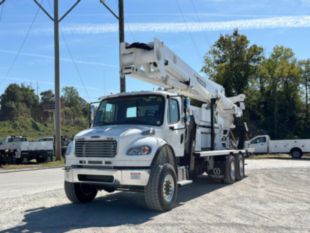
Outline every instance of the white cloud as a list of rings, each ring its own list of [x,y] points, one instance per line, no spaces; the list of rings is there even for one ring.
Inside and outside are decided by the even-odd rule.
[[[89,65],[106,67],[111,68],[118,68],[118,66],[112,64],[108,64],[97,62],[88,61],[82,60],[74,60],[75,63],[85,65]],[[41,55],[42,54],[30,53],[23,52],[19,54],[21,56],[25,56],[44,59],[53,60],[54,58],[53,56]],[[16,51],[6,50],[0,49],[0,53],[12,54],[16,54],[18,52]],[[73,62],[72,59],[63,57],[61,57],[60,60],[64,62],[67,62],[71,63]]]
[[[186,23],[174,22],[150,23],[126,23],[126,31],[137,32],[161,32],[165,33],[182,32],[190,31],[191,32],[214,31],[231,30],[236,28],[241,29],[259,29],[282,28],[299,28],[310,27],[310,16],[285,16],[281,17],[275,17],[263,18],[240,20],[221,21],[209,22],[190,22]],[[63,33],[72,34],[98,34],[109,33],[118,31],[118,24],[73,24],[69,25],[63,26],[62,31]]]

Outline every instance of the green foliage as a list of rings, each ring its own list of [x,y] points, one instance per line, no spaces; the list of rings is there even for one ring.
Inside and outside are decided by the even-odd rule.
[[[53,92],[51,91],[53,90],[46,90],[48,91],[44,91],[40,93],[41,99],[41,103],[44,104],[50,104],[54,102],[55,101],[55,97]]]
[[[38,106],[39,102],[38,98],[35,94],[33,88],[22,85],[20,86],[16,84],[12,84],[7,87],[4,94],[1,97],[1,111],[0,115],[2,120],[16,119],[16,118],[24,116],[27,117],[35,117],[38,110]]]
[[[256,75],[257,68],[262,58],[262,48],[256,45],[249,45],[249,41],[246,36],[239,34],[238,30],[235,30],[232,35],[221,35],[219,39],[214,44],[209,52],[205,55],[205,66],[201,69],[209,75],[211,79],[224,86],[227,95],[230,96],[236,95],[243,92],[248,87],[249,81],[252,77]]]
[[[86,101],[82,99],[79,95],[77,90],[73,87],[67,87],[63,88],[63,94],[62,99],[66,108],[64,110],[65,118],[73,123],[79,121],[81,117],[83,114],[86,118],[87,116],[87,110],[85,113],[85,108],[88,106]]]
[[[53,136],[53,110],[47,110],[47,106],[53,106],[55,102],[54,93],[50,90],[44,91],[40,93],[40,100],[35,94],[33,89],[29,86],[14,84],[10,84],[1,96],[0,123],[0,137],[5,137],[9,135],[22,135],[31,138],[35,138],[45,136]],[[62,100],[64,107],[62,110],[62,134],[71,137],[80,130],[87,127],[88,112],[87,108],[88,106],[85,100],[80,97],[76,89],[72,87],[64,87],[63,92]]]
[[[241,93],[245,93],[247,97],[246,104],[245,119],[248,123],[252,131],[253,135],[264,133],[270,134],[272,138],[279,138],[310,137],[308,110],[308,99],[310,79],[310,60],[298,62],[292,49],[281,46],[274,47],[272,54],[268,57],[263,56],[263,49],[257,45],[249,45],[250,43],[245,35],[241,35],[236,30],[230,35],[220,36],[205,57],[205,64],[202,70],[208,74],[210,78],[223,85],[226,91],[227,96],[233,96]]]
[[[9,135],[19,135],[26,136],[29,140],[37,139],[41,137],[53,136],[53,129],[54,127],[52,122],[46,123],[41,123],[33,120],[33,119],[26,117],[22,117],[12,121],[9,120],[5,121],[0,121],[0,139],[4,138]],[[87,122],[83,122],[83,123],[79,125],[75,125],[63,124],[62,127],[62,135],[65,135],[71,138],[77,133],[83,129],[87,128]]]
[[[264,118],[262,125],[264,128],[268,128],[270,135],[274,138],[293,137],[296,132],[297,123],[299,119],[298,112],[300,112],[301,102],[300,103],[299,87],[301,79],[301,71],[293,52],[291,49],[280,46],[276,46],[273,51],[273,52],[269,58],[265,58],[261,65],[259,75],[260,75],[259,79],[262,80],[260,86],[260,92],[264,100],[265,106],[264,112],[267,113]]]

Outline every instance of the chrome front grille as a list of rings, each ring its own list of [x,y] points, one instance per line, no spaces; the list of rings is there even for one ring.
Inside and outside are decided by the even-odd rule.
[[[77,140],[75,144],[75,153],[77,157],[113,157],[116,155],[117,151],[117,142],[114,140],[92,140],[88,141],[84,140]]]

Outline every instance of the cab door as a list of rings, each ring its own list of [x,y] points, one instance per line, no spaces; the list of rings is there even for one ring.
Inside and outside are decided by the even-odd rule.
[[[182,119],[181,102],[181,98],[179,97],[169,97],[167,103],[168,101],[167,114],[167,118],[168,126],[166,140],[172,146],[176,156],[183,156],[184,154],[185,128],[185,124],[183,120]]]
[[[267,140],[265,136],[261,136],[254,138],[250,143],[250,147],[253,148],[255,148],[255,153],[267,153],[268,151],[268,145]]]

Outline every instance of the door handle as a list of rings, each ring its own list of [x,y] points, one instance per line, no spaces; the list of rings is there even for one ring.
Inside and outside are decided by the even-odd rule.
[[[181,134],[180,137],[180,144],[183,144],[184,136],[184,134]]]
[[[168,129],[173,130],[182,130],[186,128],[184,127],[179,127],[179,128],[176,126],[173,125],[168,127],[170,128]]]

